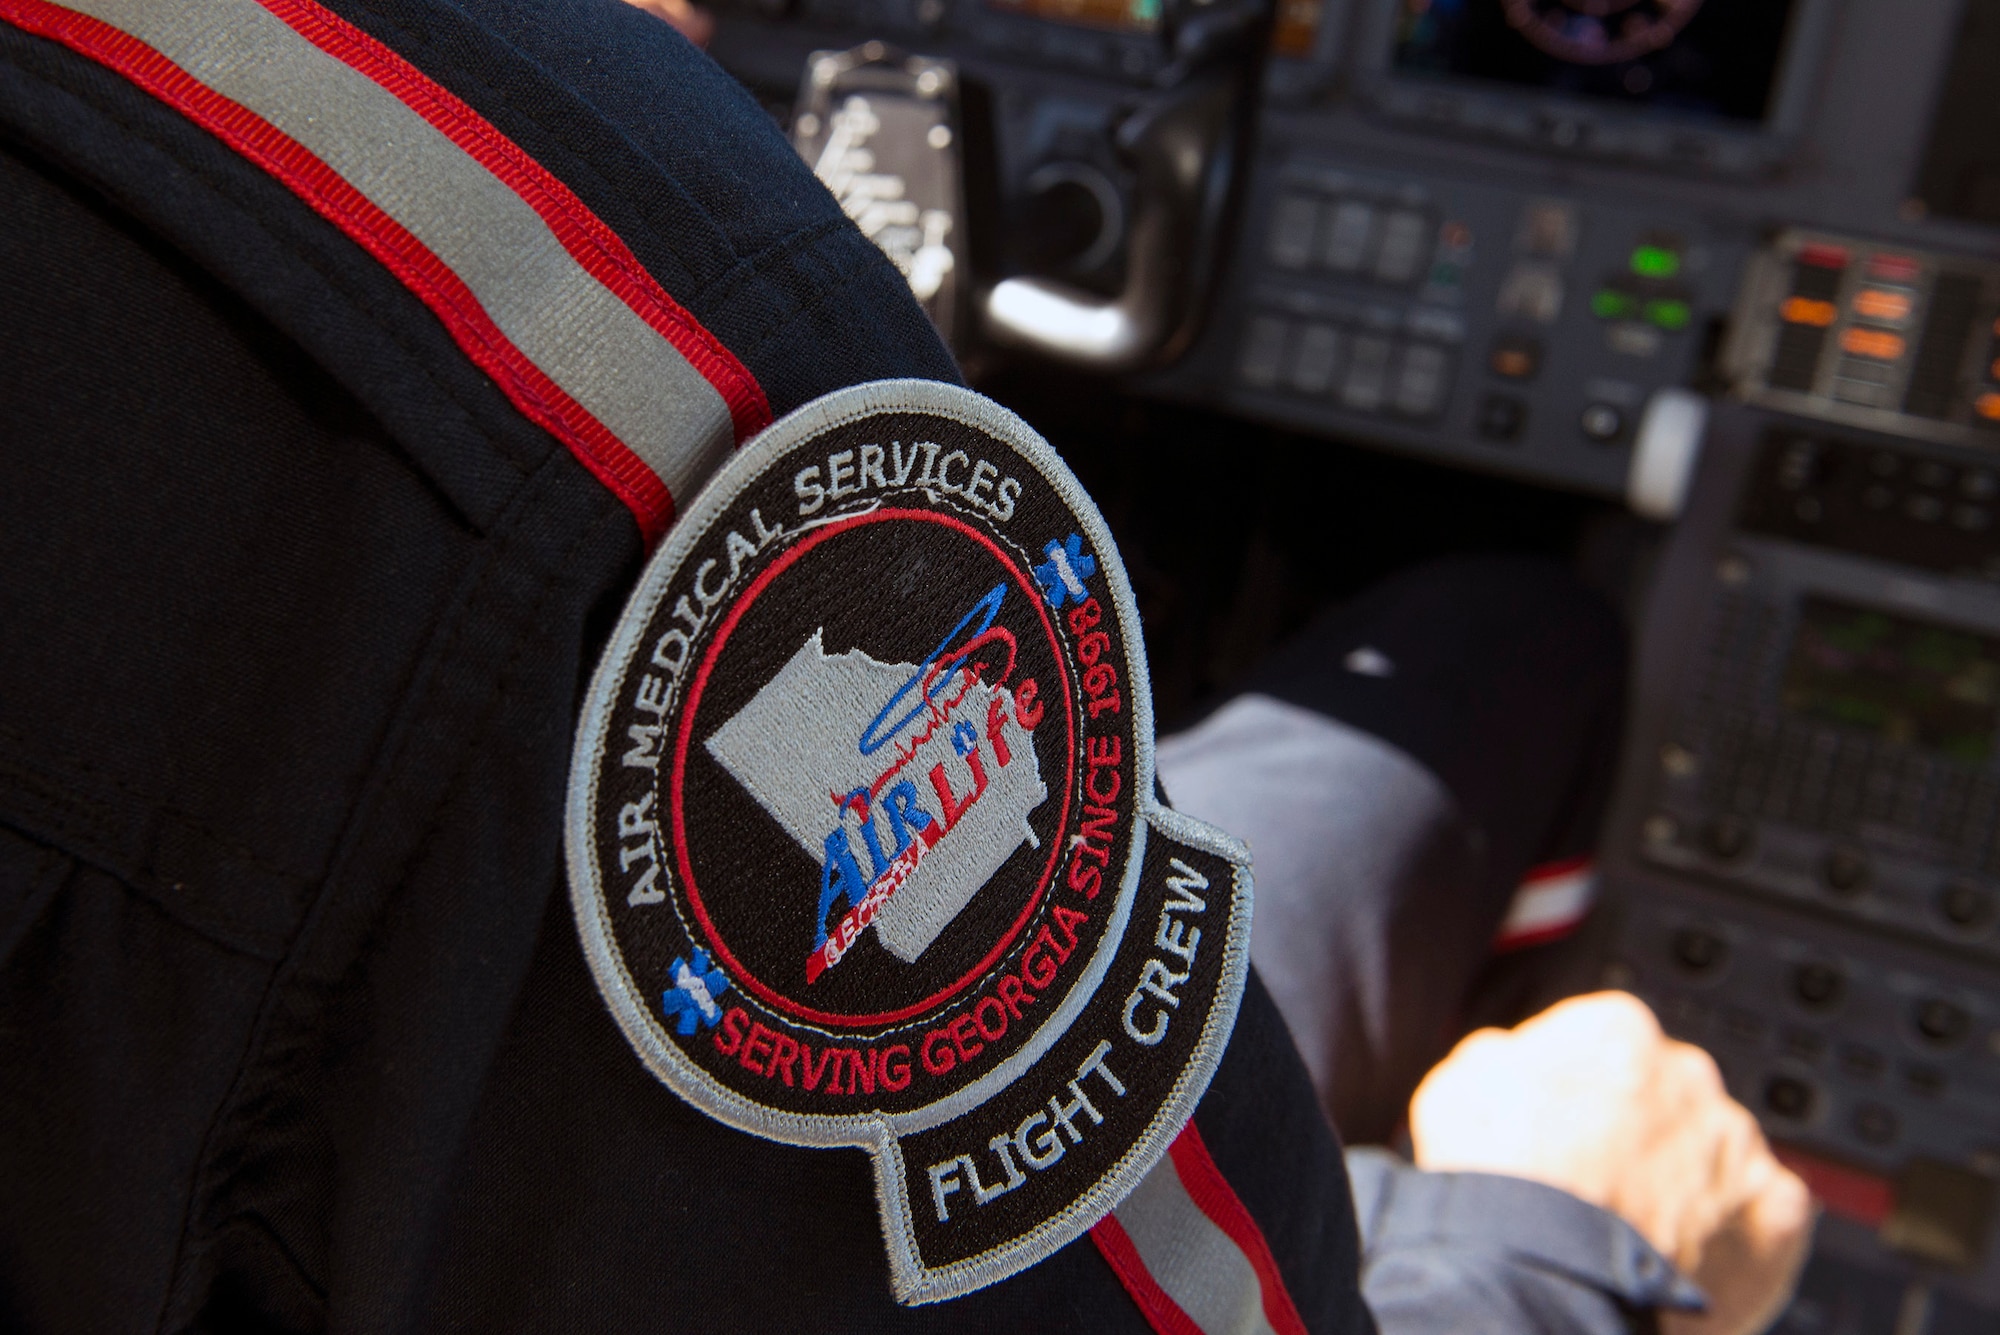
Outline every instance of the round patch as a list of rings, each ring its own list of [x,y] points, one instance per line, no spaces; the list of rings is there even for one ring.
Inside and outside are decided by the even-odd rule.
[[[930,382],[886,382],[838,392],[798,411],[744,447],[688,508],[646,568],[597,671],[579,731],[569,799],[569,862],[579,928],[600,988],[639,1055],[678,1094],[731,1125],[792,1144],[865,1147],[875,1156],[894,1284],[905,1302],[948,1297],[1003,1277],[1065,1243],[1118,1202],[1184,1124],[1219,1055],[1247,969],[1248,873],[1240,847],[1153,802],[1151,716],[1137,616],[1108,531],[1060,459],[1021,421],[972,392]]]

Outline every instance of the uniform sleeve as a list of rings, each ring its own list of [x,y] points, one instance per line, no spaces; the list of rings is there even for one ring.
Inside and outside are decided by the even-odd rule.
[[[1383,1335],[1407,1335],[1484,1330],[1534,1331],[1562,1335],[1609,1335],[1647,1328],[1658,1309],[1701,1310],[1704,1295],[1624,1221],[1559,1190],[1526,1180],[1484,1173],[1425,1173],[1378,1149],[1353,1149],[1346,1156],[1362,1241],[1362,1290]]]

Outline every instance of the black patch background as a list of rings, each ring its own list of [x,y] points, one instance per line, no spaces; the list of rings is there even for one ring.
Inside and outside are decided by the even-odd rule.
[[[1047,858],[1051,837],[1065,843],[1077,828],[1082,797],[1072,796],[1067,830],[1052,829],[1063,806],[1062,705],[1041,625],[1012,581],[998,621],[1016,629],[1022,656],[1009,688],[1027,674],[1039,682],[1047,711],[1034,736],[1048,798],[1029,815],[1043,847],[1021,846],[913,967],[891,957],[868,934],[810,989],[802,981],[818,894],[819,868],[701,744],[820,627],[828,654],[858,646],[879,660],[918,662],[1000,576],[998,566],[969,540],[927,522],[870,525],[835,537],[772,582],[730,637],[728,674],[711,674],[688,749],[689,829],[701,846],[691,854],[705,902],[714,902],[724,890],[705,870],[727,857],[770,872],[772,921],[757,946],[790,963],[794,985],[753,965],[769,987],[814,1006],[823,988],[831,1010],[869,984],[910,995],[888,972],[927,969],[932,953],[949,954],[959,976],[1016,916]],[[635,876],[620,869],[617,811],[655,785],[654,771],[622,765],[629,725],[656,721],[632,706],[638,679],[650,670],[653,641],[669,627],[687,628],[672,612],[702,562],[714,556],[727,569],[725,535],[732,529],[754,542],[753,507],[771,528],[801,523],[793,476],[815,463],[825,483],[828,455],[867,444],[930,441],[988,460],[1022,485],[1010,520],[998,524],[945,493],[934,502],[912,483],[834,500],[806,519],[873,502],[947,513],[984,532],[1011,557],[1030,584],[1044,545],[1083,531],[1083,525],[1044,477],[1009,445],[970,425],[925,413],[880,413],[831,428],[774,459],[692,546],[620,675],[612,701],[593,820],[603,899],[619,954],[648,1015],[658,1026],[670,962],[708,944],[687,908],[670,841],[667,783],[674,737],[694,673],[741,592],[790,545],[775,542],[745,568],[695,641],[662,750],[656,803],[671,891],[668,904],[630,907],[625,896]],[[753,1074],[714,1047],[719,1027],[684,1038],[662,1024],[661,1032],[724,1085],[767,1107],[827,1116],[904,1111],[938,1101],[991,1070],[1046,1023],[1085,971],[1109,917],[1129,848],[1137,801],[1127,649],[1101,572],[1085,582],[1098,600],[1123,703],[1119,712],[1090,720],[1074,658],[1069,604],[1049,617],[1070,658],[1065,674],[1075,713],[1075,784],[1082,783],[1086,736],[1120,737],[1118,817],[1102,891],[1090,901],[1063,884],[1069,857],[1059,858],[1038,910],[988,976],[1013,971],[1058,901],[1090,915],[1058,977],[985,1052],[942,1078],[924,1073],[918,1054],[924,1034],[971,1008],[993,985],[975,982],[928,1013],[880,1029],[822,1029],[767,1006],[733,980],[720,1001],[813,1047],[909,1045],[912,1077],[906,1090],[834,1095]],[[904,546],[895,579],[911,591],[908,606],[846,587],[818,557],[872,532]],[[696,810],[731,832],[725,845],[696,828]],[[977,553],[977,575],[942,568]]]
[[[1087,1191],[1134,1145],[1190,1063],[1218,997],[1232,915],[1237,913],[1233,864],[1218,856],[1177,843],[1155,828],[1150,832],[1133,913],[1117,956],[1097,991],[1064,1035],[1019,1079],[968,1116],[899,1139],[919,1256],[934,1269],[976,1255],[1031,1231]],[[958,1154],[972,1155],[987,1188],[1006,1181],[989,1139],[1012,1132],[1036,1109],[1046,1113],[1051,1095],[1072,1101],[1067,1083],[1104,1038],[1113,1045],[1103,1061],[1128,1089],[1122,1098],[1095,1072],[1078,1083],[1105,1120],[1097,1126],[1082,1111],[1073,1119],[1084,1140],[1066,1145],[1062,1159],[1040,1171],[1021,1165],[1027,1179],[1020,1187],[980,1207],[967,1184],[947,1199],[950,1221],[938,1223],[928,1171],[931,1165]],[[1150,957],[1191,975],[1173,991],[1181,998],[1160,1044],[1149,1048],[1132,1041],[1123,1028],[1123,1007]],[[1171,898],[1165,883],[1175,857],[1208,879],[1203,913],[1174,915],[1202,932],[1191,966],[1154,946],[1161,908]],[[1147,1029],[1158,1006],[1149,995],[1135,1017]]]

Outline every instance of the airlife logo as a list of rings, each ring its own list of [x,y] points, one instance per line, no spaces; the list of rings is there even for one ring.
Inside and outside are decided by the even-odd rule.
[[[906,964],[915,962],[1022,843],[1039,844],[1027,816],[1048,797],[1030,733],[1044,713],[1033,680],[1008,684],[1017,664],[1015,636],[993,619],[1008,590],[1002,584],[972,608],[921,664],[882,664],[859,649],[829,656],[817,628],[766,685],[706,742],[707,749],[820,866],[815,939],[802,955],[808,983],[839,962],[862,932],[872,926],[882,947]]]

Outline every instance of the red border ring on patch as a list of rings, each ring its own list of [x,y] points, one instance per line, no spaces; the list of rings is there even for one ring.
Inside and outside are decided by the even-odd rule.
[[[927,512],[877,509],[840,523],[824,526],[773,562],[745,589],[714,636],[688,694],[677,739],[670,788],[678,865],[696,916],[719,958],[729,965],[737,981],[774,1006],[805,1019],[836,1026],[860,1028],[896,1021],[925,1012],[977,980],[1006,952],[1033,915],[1063,850],[1053,845],[1040,882],[1011,929],[980,962],[947,989],[899,1010],[872,1015],[844,1015],[803,1007],[760,981],[736,960],[702,904],[687,853],[681,797],[686,754],[704,686],[719,653],[742,616],[765,586],[800,556],[826,538],[859,525],[901,518],[950,525],[987,548],[1006,568],[1018,587],[1032,599],[1037,592],[999,545],[961,521]],[[1057,828],[1066,828],[1074,778],[1075,714],[1065,673],[1063,694],[1066,729],[1065,754],[1069,760],[1063,788],[1064,807]],[[1044,610],[1040,616],[1061,668],[1060,644]]]

